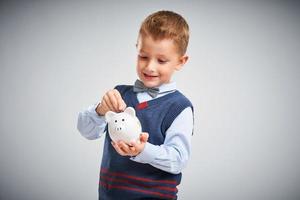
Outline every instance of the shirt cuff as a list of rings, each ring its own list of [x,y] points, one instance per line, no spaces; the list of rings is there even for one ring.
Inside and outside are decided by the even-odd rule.
[[[102,116],[98,115],[98,114],[95,109],[96,109],[96,108],[98,104],[95,104],[89,107],[88,108],[88,112],[91,117],[93,120],[97,125],[101,124],[106,123],[105,116]]]
[[[131,157],[130,159],[136,162],[143,163],[152,163],[155,159],[157,155],[156,155],[158,151],[159,146],[157,146],[147,142],[145,145],[144,150],[136,156],[135,157]]]

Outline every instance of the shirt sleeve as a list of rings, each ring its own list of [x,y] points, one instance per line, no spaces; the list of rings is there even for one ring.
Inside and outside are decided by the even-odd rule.
[[[96,139],[102,136],[105,130],[106,124],[105,117],[103,116],[99,116],[95,111],[97,104],[90,106],[87,110],[83,110],[85,111],[79,113],[78,117],[77,128],[81,134],[83,136],[86,138],[91,140]]]
[[[192,110],[189,106],[181,112],[175,119],[171,125],[166,132],[165,142],[161,145],[154,145],[148,142],[146,144],[144,150],[140,154],[136,156],[131,158],[131,160],[142,163],[147,163],[153,166],[162,170],[174,174],[179,174],[186,165],[189,159],[191,150],[191,140],[193,129],[193,114]]]

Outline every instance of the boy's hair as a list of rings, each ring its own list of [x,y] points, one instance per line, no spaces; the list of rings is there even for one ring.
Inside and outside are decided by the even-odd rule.
[[[150,35],[154,40],[167,39],[171,39],[174,41],[180,55],[184,55],[186,52],[188,44],[189,38],[189,27],[185,19],[180,15],[174,12],[170,11],[158,11],[148,16],[143,22],[139,31],[140,36]]]

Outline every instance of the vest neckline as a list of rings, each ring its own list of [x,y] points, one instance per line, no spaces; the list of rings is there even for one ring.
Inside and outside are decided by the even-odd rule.
[[[180,92],[177,90],[173,91],[175,92],[170,93],[158,98],[152,99],[148,101],[140,102],[138,101],[137,96],[135,92],[133,92],[133,86],[131,89],[131,92],[133,96],[133,102],[134,106],[136,106],[143,103],[148,102],[146,103],[150,106],[158,103],[164,100],[172,97],[173,96],[178,94]]]

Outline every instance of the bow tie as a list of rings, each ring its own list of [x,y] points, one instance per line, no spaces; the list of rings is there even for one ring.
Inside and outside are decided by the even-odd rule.
[[[159,88],[154,87],[152,88],[147,88],[140,80],[136,80],[133,88],[133,91],[137,93],[140,92],[146,92],[153,98],[154,98],[158,95],[159,91]]]

